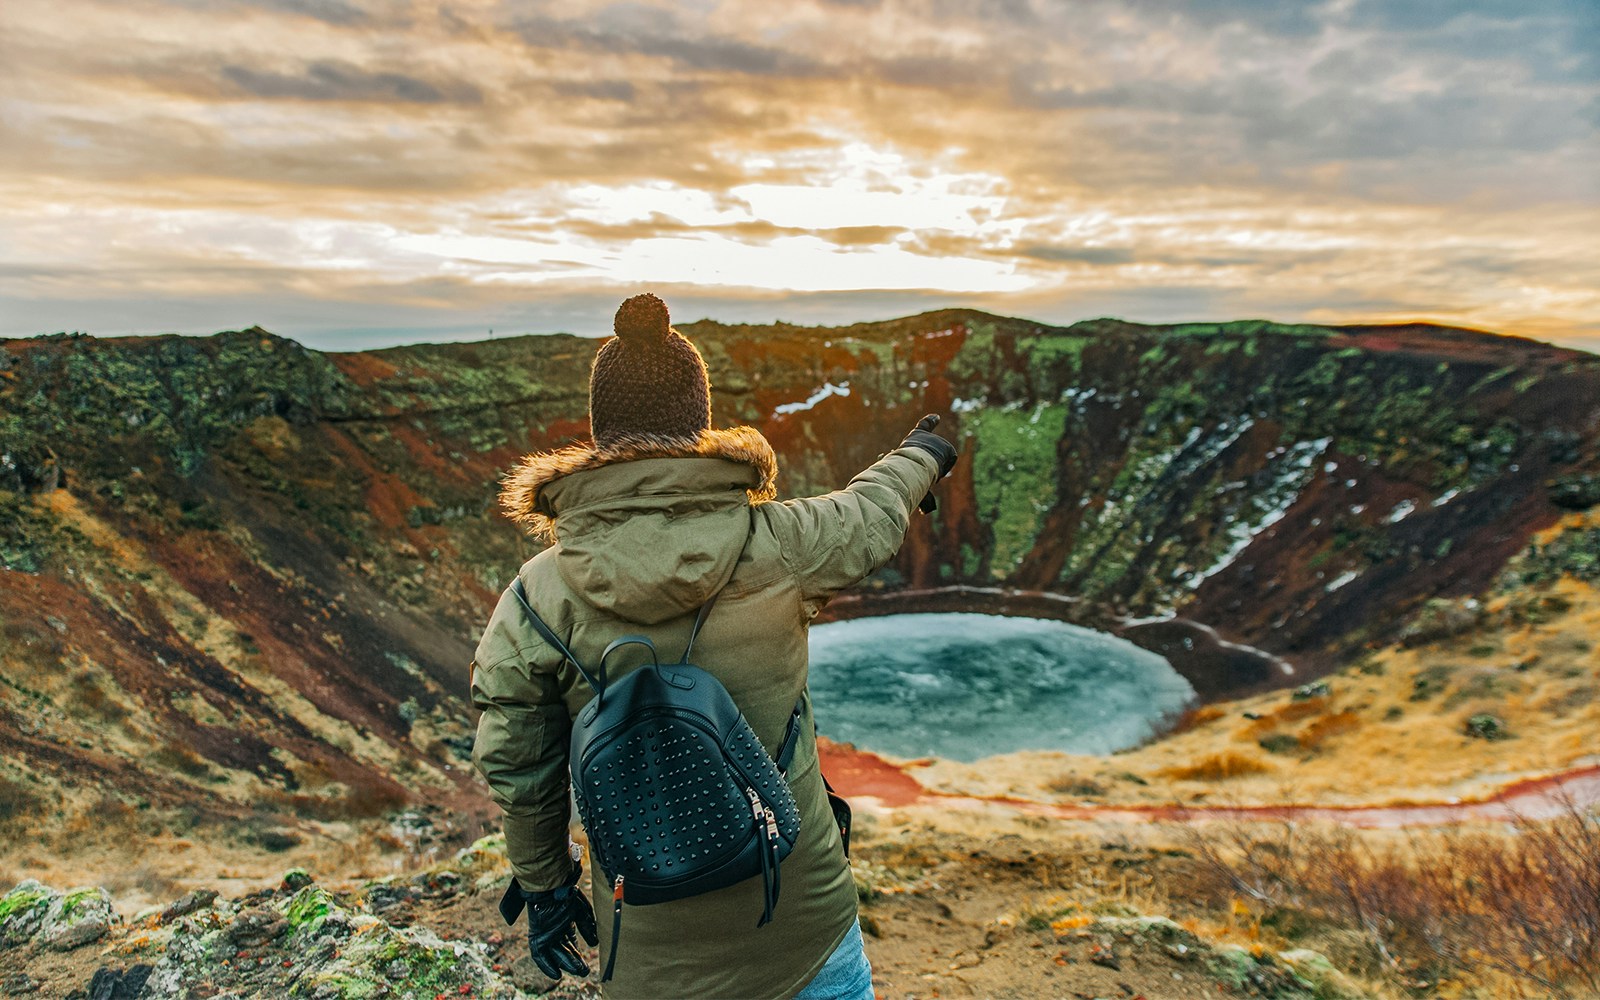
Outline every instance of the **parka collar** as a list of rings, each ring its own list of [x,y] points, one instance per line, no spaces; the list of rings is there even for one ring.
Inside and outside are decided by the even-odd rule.
[[[758,430],[748,426],[705,431],[696,439],[635,439],[602,450],[587,442],[527,456],[504,478],[500,495],[501,508],[513,520],[527,527],[536,538],[547,543],[555,540],[556,511],[545,488],[563,477],[620,463],[653,458],[700,458],[721,459],[746,464],[754,470],[754,484],[747,489],[749,501],[753,506],[776,498],[777,460],[771,445]]]

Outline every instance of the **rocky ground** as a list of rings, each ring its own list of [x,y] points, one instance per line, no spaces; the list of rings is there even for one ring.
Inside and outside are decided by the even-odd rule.
[[[492,903],[504,885],[507,867],[498,837],[465,848],[446,863],[413,874],[361,882],[318,882],[302,869],[291,869],[276,883],[230,900],[207,888],[190,891],[167,905],[122,918],[103,889],[60,890],[25,880],[0,901],[0,937],[10,970],[0,987],[5,994],[114,1000],[251,996],[342,997],[518,997],[550,987],[521,955],[520,938],[507,936]],[[570,983],[567,988],[539,994],[558,997],[597,995],[588,987]]]
[[[233,899],[196,889],[164,906],[124,917],[103,888],[63,890],[26,880],[0,899],[0,995],[108,1000],[168,1000],[257,996],[318,998],[594,997],[600,994],[594,981],[548,982],[528,961],[520,934],[503,927],[494,906],[508,876],[501,841],[488,837],[426,871],[378,880],[322,883],[296,868],[272,884]],[[1060,844],[1009,833],[981,842],[957,834],[901,829],[868,843],[854,864],[877,993],[883,997],[991,996],[995,997],[1334,998],[1366,995],[1319,953],[1205,939],[1170,918],[1139,913],[1139,887],[1151,884],[1149,868],[1179,859],[1158,849],[1122,844],[1063,851]]]

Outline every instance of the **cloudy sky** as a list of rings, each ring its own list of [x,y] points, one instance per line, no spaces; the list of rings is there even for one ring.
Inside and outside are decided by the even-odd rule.
[[[764,3],[450,0],[5,0],[0,6],[0,336],[52,331],[204,333],[256,323],[320,347],[342,348],[515,332],[605,332],[619,297],[648,287],[669,299],[676,320],[850,322],[961,304],[1061,323],[1108,314],[1147,322],[1255,317],[1340,322],[1422,318],[1530,335],[1600,351],[1600,4],[1592,0],[797,0]]]

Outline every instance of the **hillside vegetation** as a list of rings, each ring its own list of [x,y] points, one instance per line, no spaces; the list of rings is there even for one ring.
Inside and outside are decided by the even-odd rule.
[[[64,818],[106,796],[137,810],[182,809],[185,823],[227,818],[247,838],[291,836],[277,821],[379,814],[421,796],[487,819],[491,816],[465,766],[472,725],[463,699],[465,667],[486,609],[534,545],[498,513],[497,478],[524,453],[582,437],[591,342],[562,335],[324,355],[255,328],[208,338],[56,336],[5,342],[0,352],[0,767],[12,815]],[[711,365],[718,422],[758,425],[779,448],[784,496],[833,489],[895,442],[922,412],[943,412],[965,455],[936,515],[918,519],[902,554],[864,589],[867,595],[995,585],[1073,597],[1069,617],[1097,627],[1174,613],[1293,663],[1296,675],[1211,676],[1174,641],[1154,644],[1212,696],[1253,683],[1297,684],[1395,637],[1427,603],[1482,593],[1538,531],[1600,499],[1600,359],[1527,341],[1435,327],[1327,328],[1254,322],[1148,327],[1102,319],[1060,329],[966,310],[840,329],[685,325]]]

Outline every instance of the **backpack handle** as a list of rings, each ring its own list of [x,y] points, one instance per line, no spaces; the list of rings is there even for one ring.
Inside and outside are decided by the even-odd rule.
[[[649,648],[654,664],[659,667],[659,655],[649,637],[636,634],[626,635],[612,641],[603,652],[597,669],[598,677],[592,676],[568,647],[548,626],[532,607],[519,574],[509,589],[524,610],[538,634],[575,666],[583,678],[595,693],[597,703],[602,701],[606,685],[605,659],[616,649],[628,644],[641,644]],[[698,609],[687,644],[678,665],[688,665],[688,659],[702,627],[721,593],[721,587]],[[747,535],[740,552],[741,559],[753,535]]]
[[[638,634],[631,634],[622,636],[610,642],[605,648],[599,661],[598,670],[600,685],[603,690],[606,685],[606,660],[613,652],[627,645],[642,645],[649,649],[653,662],[659,667],[659,656],[652,642],[648,637]]]
[[[631,634],[619,637],[608,644],[604,649],[597,668],[600,686],[600,692],[595,699],[595,710],[598,711],[603,702],[604,692],[607,682],[606,660],[615,651],[627,645],[642,645],[649,649],[653,663],[659,668],[659,656],[652,642],[648,637],[638,634]]]

